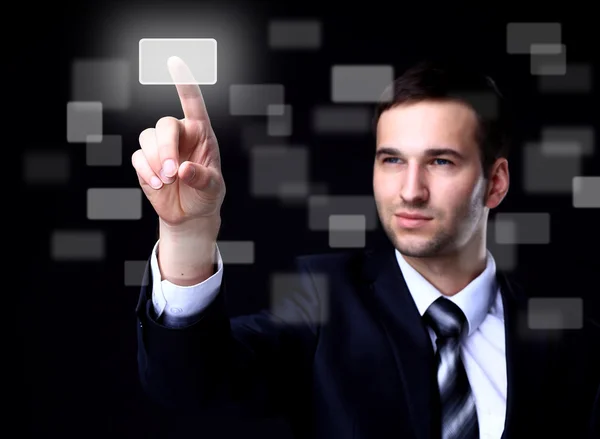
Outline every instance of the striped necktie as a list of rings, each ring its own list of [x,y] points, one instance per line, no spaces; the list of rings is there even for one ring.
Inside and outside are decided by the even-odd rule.
[[[466,328],[466,318],[458,306],[444,297],[440,297],[429,307],[424,316],[424,320],[435,333],[437,337],[436,341],[437,349],[436,355],[437,371],[437,378],[441,403],[441,425],[442,439],[479,439],[479,432],[475,402],[460,355],[460,336]]]

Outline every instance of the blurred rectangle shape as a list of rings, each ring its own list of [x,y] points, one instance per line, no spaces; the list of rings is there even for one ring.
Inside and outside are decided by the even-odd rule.
[[[577,176],[581,175],[582,161],[581,156],[566,154],[555,154],[553,155],[545,153],[543,145],[539,143],[526,143],[523,148],[523,177],[522,175],[523,189],[526,194],[563,195],[572,193],[572,179]]]
[[[103,131],[103,107],[101,102],[67,102],[67,142],[73,143],[101,142]]]
[[[285,90],[283,84],[232,84],[229,88],[229,104],[230,114],[234,116],[282,116],[284,113],[284,108]],[[269,114],[269,107],[271,109]]]
[[[313,130],[319,134],[344,134],[342,133],[357,134],[366,133],[370,132],[373,115],[372,110],[366,107],[342,106],[318,106],[313,109],[312,114],[312,122]]]
[[[251,192],[254,197],[280,197],[283,185],[296,184],[305,185],[309,178],[309,151],[305,146],[258,146],[252,149],[251,154]]]
[[[378,226],[378,217],[374,197],[370,195],[311,195],[308,200],[309,229],[312,231],[329,231],[330,227],[330,215],[363,215],[365,218],[365,228],[370,231],[375,230]]]
[[[576,208],[600,208],[600,176],[578,176],[573,178],[573,206]]]
[[[218,241],[217,244],[224,264],[253,264],[255,261],[255,245],[254,241],[239,241],[229,240],[227,241]]]
[[[139,220],[142,216],[142,191],[138,188],[89,188],[87,192],[87,218],[90,220]]]
[[[279,50],[320,49],[322,41],[322,27],[320,22],[316,20],[286,20],[280,19],[269,22],[269,46],[273,49]]]
[[[566,45],[532,45],[532,53],[530,57],[530,72],[532,75],[545,76],[560,76],[566,74],[567,66]],[[536,47],[542,47],[542,49],[536,51]]]
[[[541,244],[549,244],[551,235],[550,218],[550,213],[539,213],[498,213],[495,217],[494,226],[495,224],[495,239],[498,244],[518,245]]]
[[[332,73],[331,100],[335,103],[376,103],[382,101],[389,102],[392,98],[392,92],[391,85],[394,79],[394,68],[390,65],[336,65],[332,67],[331,75]]]
[[[144,282],[144,274],[147,263],[148,265],[148,260],[126,260],[124,263],[124,280],[125,286],[133,286],[140,287],[144,285],[148,285],[148,283]]]
[[[87,143],[86,148],[86,164],[89,166],[122,166],[122,135],[103,135],[100,143],[95,142]]]
[[[541,134],[542,142],[542,147],[545,153],[551,156],[553,152],[559,154],[566,150],[556,147],[552,148],[552,145],[560,145],[562,144],[577,145],[576,149],[572,147],[566,148],[567,153],[576,150],[580,152],[579,156],[592,156],[595,151],[595,131],[593,126],[575,126],[571,127],[567,126],[547,126],[542,128]]]
[[[506,39],[506,49],[508,54],[530,54],[532,44],[562,44],[562,28],[561,23],[543,22],[511,22],[507,24]]]
[[[51,185],[64,184],[68,182],[70,175],[70,159],[68,155],[65,151],[51,151],[36,150],[32,151],[25,151],[23,159],[23,172],[24,180],[27,184],[38,185],[47,184]]]
[[[269,105],[267,110],[268,114],[267,130],[269,136],[291,136],[293,124],[292,115],[292,105],[284,105],[276,104],[274,105]]]
[[[593,80],[592,67],[590,64],[567,63],[566,70],[564,75],[549,75],[539,76],[538,83],[539,90],[543,93],[564,94],[580,94],[591,93]]]
[[[106,255],[106,245],[104,232],[95,230],[56,230],[52,232],[50,243],[51,256],[54,261],[94,261],[103,260]]]
[[[562,330],[583,329],[583,299],[579,298],[530,298],[528,301],[528,325],[530,329],[543,330]]]
[[[168,69],[167,64],[168,59],[173,56],[181,58],[191,71],[193,78],[193,83],[203,85],[212,85],[217,83],[217,40],[210,38],[144,38],[139,41],[139,82],[143,85],[174,85],[174,81]]]
[[[124,110],[130,107],[131,101],[131,87],[130,66],[128,60],[116,59],[77,59],[72,63],[71,76],[71,101],[96,101],[101,102],[105,110]]]

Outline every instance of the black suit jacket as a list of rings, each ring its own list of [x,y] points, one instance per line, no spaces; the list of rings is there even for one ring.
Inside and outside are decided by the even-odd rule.
[[[225,307],[226,286],[224,281],[220,293],[195,324],[181,329],[168,329],[155,320],[151,300],[151,274],[148,263],[138,306],[139,373],[145,391],[162,406],[205,413],[246,413],[252,416],[284,416],[298,438],[347,439],[440,438],[439,399],[435,381],[434,356],[430,338],[405,283],[393,250],[390,246],[384,249],[300,257],[296,259],[298,275],[285,293],[277,294],[270,311],[228,319]],[[582,330],[532,330],[527,325],[528,298],[520,287],[503,272],[497,273],[504,306],[508,379],[507,413],[503,438],[592,438],[598,431],[600,364],[598,360],[600,327],[596,321],[586,321]]]

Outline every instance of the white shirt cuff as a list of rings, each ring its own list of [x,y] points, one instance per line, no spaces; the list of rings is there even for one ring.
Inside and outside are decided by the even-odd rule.
[[[158,244],[158,240],[153,249],[151,257],[151,266],[153,282],[152,293],[152,299],[157,318],[164,314],[168,320],[176,319],[177,320],[181,319],[188,320],[192,317],[201,313],[214,299],[218,293],[222,282],[223,270],[223,261],[217,245],[215,252],[218,267],[216,272],[206,280],[198,284],[190,286],[179,286],[172,283],[167,280],[162,280],[157,258]]]

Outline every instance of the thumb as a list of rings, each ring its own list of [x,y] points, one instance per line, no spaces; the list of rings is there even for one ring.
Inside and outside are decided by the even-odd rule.
[[[215,168],[207,167],[190,161],[186,161],[179,166],[178,175],[185,184],[197,190],[209,193],[212,192],[218,192],[219,188],[219,177],[218,172]]]

